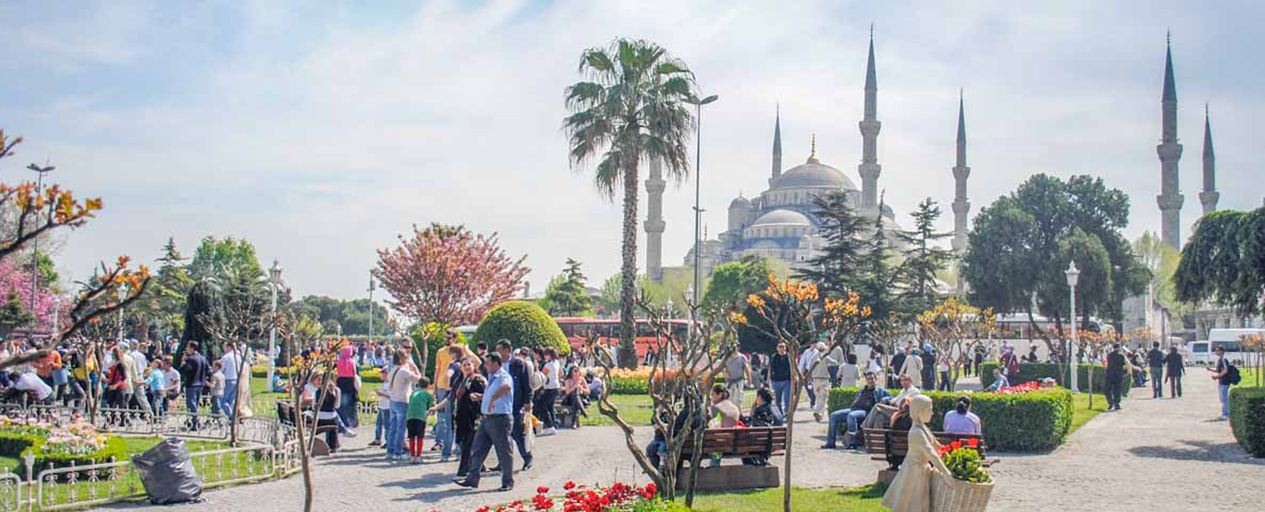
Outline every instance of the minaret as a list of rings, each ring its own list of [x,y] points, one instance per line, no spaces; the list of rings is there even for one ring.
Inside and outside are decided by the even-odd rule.
[[[648,194],[648,200],[647,209],[648,217],[644,224],[644,228],[647,234],[647,260],[646,267],[648,275],[656,282],[661,282],[663,277],[662,262],[662,235],[665,229],[665,222],[662,215],[663,200],[663,193],[666,188],[666,182],[662,177],[661,163],[658,158],[651,158],[649,165],[649,176],[645,183]]]
[[[1216,211],[1220,193],[1216,190],[1215,177],[1215,161],[1208,109],[1205,104],[1205,129],[1203,145],[1203,189],[1199,196],[1203,209],[1203,216]]]
[[[952,205],[954,216],[954,236],[951,246],[959,259],[964,255],[967,243],[967,226],[970,207],[970,203],[967,197],[967,180],[970,174],[970,169],[966,161],[966,134],[964,116],[964,94],[960,90],[959,113],[956,143],[956,162],[952,170],[955,181],[955,199]],[[957,291],[959,295],[965,294],[966,289],[964,279],[960,272],[957,279]]]
[[[1178,165],[1182,152],[1182,145],[1178,143],[1177,130],[1177,100],[1174,75],[1172,66],[1171,33],[1168,39],[1162,98],[1162,142],[1156,147],[1161,164],[1161,193],[1156,197],[1161,214],[1161,228],[1162,240],[1175,249],[1180,249],[1182,240],[1180,233],[1180,210],[1185,198],[1179,193],[1179,174]]]
[[[882,168],[877,162],[877,155],[876,146],[881,124],[876,118],[877,102],[877,91],[873,35],[873,25],[871,25],[870,40],[864,94],[864,118],[858,125],[863,136],[863,150],[862,161],[858,168],[862,180],[861,213],[871,213],[878,216],[877,182]]]
[[[777,108],[775,120],[775,129],[772,154],[772,172],[769,184],[772,188],[774,181],[782,174],[782,152],[780,128],[780,104]]]
[[[964,117],[964,100],[960,92],[959,113],[956,143],[956,163],[952,170],[955,183],[955,199],[952,205],[954,216],[954,237],[952,241],[953,250],[960,256],[964,253],[967,242],[967,226],[970,203],[967,197],[967,181],[970,174],[970,169],[967,165],[966,158],[966,133]]]

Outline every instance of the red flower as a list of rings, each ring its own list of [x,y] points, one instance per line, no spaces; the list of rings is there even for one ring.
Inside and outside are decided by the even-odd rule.
[[[967,441],[967,446],[971,447],[972,448],[978,448],[979,444],[979,440],[976,438],[968,438]]]
[[[544,494],[549,492],[549,488],[547,487],[542,486],[537,488],[537,493],[540,494]]]
[[[563,489],[568,491],[574,489],[576,486],[575,482],[569,481],[564,484]]]
[[[961,441],[954,441],[951,445],[952,449],[955,450],[959,449],[963,446],[962,445]]]

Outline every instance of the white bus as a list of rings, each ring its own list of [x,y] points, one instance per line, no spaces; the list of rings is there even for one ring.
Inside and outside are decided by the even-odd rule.
[[[1242,364],[1248,353],[1243,349],[1241,341],[1244,336],[1265,336],[1265,329],[1211,329],[1207,340],[1199,340],[1186,343],[1186,364],[1207,365],[1214,363],[1217,357],[1215,352],[1218,347],[1223,347],[1229,360],[1236,364]]]

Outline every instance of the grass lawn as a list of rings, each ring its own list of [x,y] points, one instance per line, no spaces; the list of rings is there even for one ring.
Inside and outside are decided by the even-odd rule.
[[[611,394],[610,398],[612,403],[618,408],[622,417],[632,426],[650,426],[652,413],[653,401],[649,395],[621,395]],[[588,418],[581,418],[582,426],[615,425],[615,423],[600,413],[596,404],[591,402],[587,410]],[[749,412],[754,405],[755,391],[749,390],[744,395],[744,404],[743,411]]]
[[[1241,380],[1239,384],[1234,387],[1251,387],[1257,385],[1256,377],[1256,370],[1251,368],[1239,367]]]
[[[793,488],[792,493],[792,511],[814,511],[880,512],[889,510],[880,504],[885,487],[870,486],[859,488],[835,489],[813,489]],[[761,512],[782,510],[783,490],[778,488],[772,489],[715,494],[701,494],[696,497],[692,511],[697,512]]]
[[[1076,393],[1074,396],[1074,413],[1069,435],[1094,418],[1100,413],[1106,411],[1107,403],[1104,395],[1098,394],[1093,394],[1093,408],[1089,408],[1090,395],[1087,393]]]

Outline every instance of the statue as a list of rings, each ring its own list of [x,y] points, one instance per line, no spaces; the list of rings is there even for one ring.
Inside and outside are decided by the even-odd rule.
[[[882,505],[889,508],[893,512],[928,512],[932,506],[931,489],[931,478],[946,478],[951,474],[938,454],[939,444],[927,425],[933,415],[933,401],[924,395],[914,395],[910,402],[910,415],[913,423],[908,436],[908,449],[907,454],[896,477],[882,499]]]

